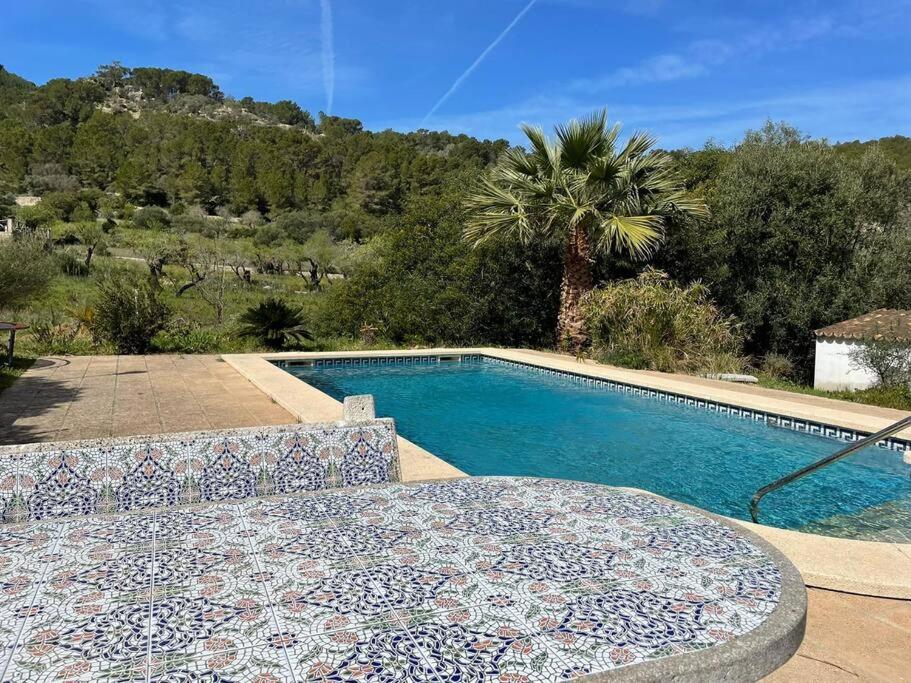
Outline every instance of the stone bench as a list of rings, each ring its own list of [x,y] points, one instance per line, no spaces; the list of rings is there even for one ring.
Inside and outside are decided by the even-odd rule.
[[[11,522],[172,507],[197,502],[234,500],[266,495],[294,493],[401,480],[398,450],[394,420],[374,418],[372,397],[349,397],[345,403],[345,421],[327,424],[300,424],[60,443],[45,443],[0,447],[0,522]]]

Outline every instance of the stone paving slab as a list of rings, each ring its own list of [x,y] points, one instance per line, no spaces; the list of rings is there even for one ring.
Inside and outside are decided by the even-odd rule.
[[[0,445],[42,441],[90,439],[117,436],[291,423],[297,420],[216,356],[102,356],[41,359],[7,390],[0,394]]]
[[[877,681],[887,683],[911,680],[911,601],[874,598],[818,589],[809,589],[807,630],[802,644],[796,655],[780,669],[766,679],[770,683],[784,683],[810,681],[839,683],[843,681]]]

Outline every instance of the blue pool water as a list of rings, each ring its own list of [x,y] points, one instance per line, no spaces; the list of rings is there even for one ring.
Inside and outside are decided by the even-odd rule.
[[[531,475],[572,479],[641,488],[724,515],[749,520],[748,503],[755,489],[842,446],[842,442],[692,407],[588,385],[520,366],[482,360],[460,363],[350,365],[286,368],[289,372],[339,400],[348,395],[369,393],[375,395],[378,415],[395,417],[400,434],[471,475]],[[821,532],[856,537],[863,525],[852,525],[849,520],[868,510],[911,509],[911,469],[902,462],[901,453],[873,446],[764,498],[760,520],[766,524],[795,529],[822,520],[836,519]]]

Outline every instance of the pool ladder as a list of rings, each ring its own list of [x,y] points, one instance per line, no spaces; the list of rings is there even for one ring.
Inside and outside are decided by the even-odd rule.
[[[833,454],[789,474],[757,490],[750,502],[750,514],[753,522],[758,524],[759,503],[765,495],[809,474],[840,460],[864,448],[911,426],[911,415],[890,425],[882,430],[850,444]]]

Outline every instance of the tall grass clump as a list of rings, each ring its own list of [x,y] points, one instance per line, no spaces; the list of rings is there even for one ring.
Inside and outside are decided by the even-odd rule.
[[[737,372],[745,365],[741,354],[743,339],[737,322],[721,312],[711,299],[706,286],[697,283],[684,287],[674,282],[663,272],[649,268],[634,279],[608,284],[591,292],[585,298],[583,308],[585,319],[592,341],[592,354],[597,360],[621,366],[670,372]]]
[[[150,349],[153,337],[167,325],[171,312],[167,305],[160,299],[158,291],[147,278],[131,272],[111,273],[99,283],[93,323],[93,332],[99,339],[112,343],[120,354],[142,354]]]
[[[53,259],[46,249],[44,241],[36,236],[7,238],[0,243],[0,309],[11,309],[19,307],[28,307],[32,298],[41,294],[47,287],[56,275],[56,269]]]

